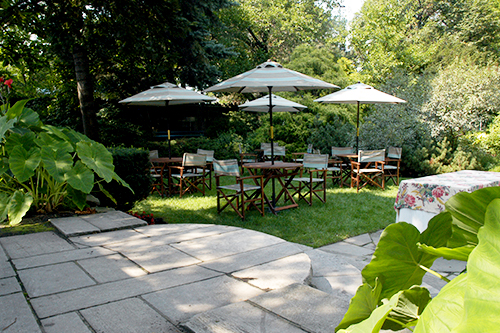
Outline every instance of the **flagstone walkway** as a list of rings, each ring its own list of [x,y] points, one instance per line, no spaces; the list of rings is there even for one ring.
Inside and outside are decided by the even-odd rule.
[[[194,224],[173,224],[147,226],[145,222],[122,212],[112,211],[80,217],[71,217],[51,220],[59,231],[0,238],[0,332],[107,332],[268,332],[333,332],[347,309],[350,300],[361,283],[360,271],[370,260],[381,232],[362,235],[317,249],[288,242],[276,237],[258,232],[229,226]],[[436,263],[441,274],[451,275],[463,269],[463,263],[441,261]],[[430,281],[427,287],[436,294],[441,285]]]

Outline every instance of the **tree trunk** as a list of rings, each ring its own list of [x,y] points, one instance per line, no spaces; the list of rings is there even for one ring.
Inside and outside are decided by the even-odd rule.
[[[78,95],[82,117],[84,133],[85,135],[93,140],[98,141],[99,139],[99,131],[93,95],[94,88],[90,73],[88,56],[84,48],[80,44],[73,47],[73,56],[77,83]]]

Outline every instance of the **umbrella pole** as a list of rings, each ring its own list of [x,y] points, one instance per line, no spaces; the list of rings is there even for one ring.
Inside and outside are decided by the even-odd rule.
[[[269,91],[269,104],[270,124],[270,133],[271,153],[271,164],[274,165],[274,134],[272,118],[272,111],[273,107],[272,102],[272,86],[268,87]],[[275,199],[275,179],[273,176],[272,181],[272,202],[273,210],[276,204]]]
[[[358,153],[359,149],[359,118],[360,114],[359,107],[360,102],[358,100],[357,103],[357,118],[356,135],[356,153]]]
[[[168,145],[168,150],[169,154],[168,157],[171,158],[171,144],[170,127],[170,121],[168,117],[168,108],[169,100],[165,101],[166,112],[167,116],[167,127]]]

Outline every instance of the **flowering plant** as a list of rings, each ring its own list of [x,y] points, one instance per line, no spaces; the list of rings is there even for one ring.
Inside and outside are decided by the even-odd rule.
[[[7,95],[9,94],[10,90],[12,87],[13,80],[11,79],[7,79],[7,81],[4,77],[0,77],[0,100],[3,106],[4,104],[6,108],[7,102]]]

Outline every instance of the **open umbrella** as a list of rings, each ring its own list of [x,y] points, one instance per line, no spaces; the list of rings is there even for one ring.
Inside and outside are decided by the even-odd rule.
[[[343,89],[315,100],[315,102],[325,103],[348,104],[357,104],[356,145],[356,151],[359,147],[359,104],[365,104],[386,103],[393,104],[406,103],[406,101],[378,90],[368,85],[359,82]]]
[[[268,92],[269,101],[268,105],[270,117],[270,124],[271,130],[270,134],[271,152],[271,163],[274,163],[274,150],[273,145],[274,135],[272,119],[272,115],[274,107],[272,101],[273,96],[271,91],[294,91],[316,89],[331,89],[340,87],[289,69],[287,69],[277,62],[267,61],[257,66],[256,68],[221,82],[205,90],[205,92],[234,92],[243,93]]]
[[[273,94],[271,97],[267,95],[257,99],[250,101],[248,101],[238,106],[241,109],[245,111],[260,112],[269,112],[270,108],[269,102],[271,103],[273,112],[298,112],[307,108],[306,106],[300,104],[281,97]]]
[[[270,120],[271,163],[274,164],[274,134],[272,118],[273,109],[272,96],[272,91],[293,91],[317,89],[331,89],[340,87],[289,69],[287,69],[277,62],[268,61],[259,65],[253,69],[221,82],[205,90],[205,92],[232,92],[245,93],[268,92],[269,103],[268,104]],[[275,185],[273,177],[272,182],[272,204],[274,207],[275,201]]]
[[[169,105],[190,104],[215,101],[216,98],[204,95],[194,91],[182,88],[174,84],[167,82],[153,86],[149,89],[120,101],[119,103],[131,105],[152,106],[163,106],[167,109]],[[168,125],[169,158],[171,157],[170,136],[170,125]]]

